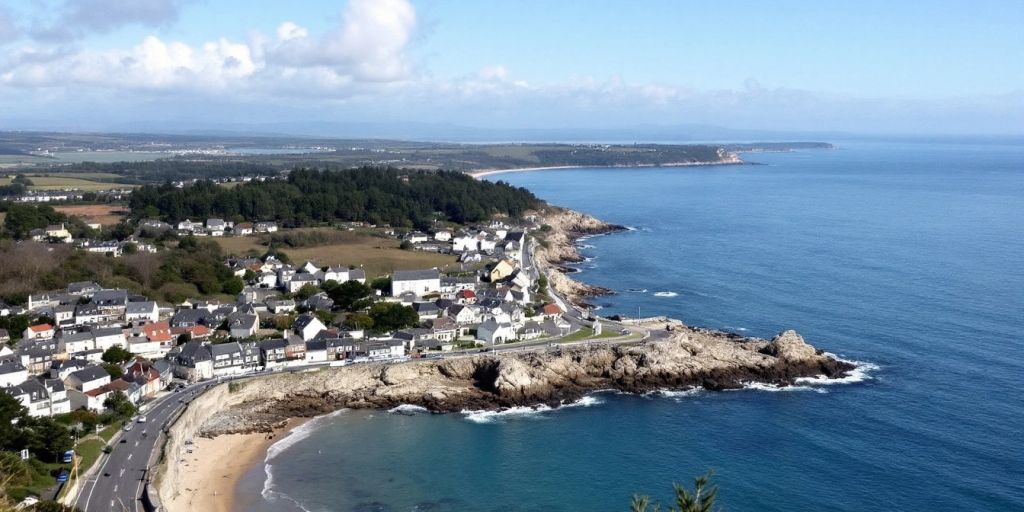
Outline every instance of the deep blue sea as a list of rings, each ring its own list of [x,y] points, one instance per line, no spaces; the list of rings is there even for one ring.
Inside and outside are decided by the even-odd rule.
[[[771,392],[762,390],[641,397],[598,393],[576,407],[528,414],[416,415],[345,411],[310,423],[271,449],[268,467],[255,468],[240,485],[242,510],[373,511],[624,511],[633,493],[642,492],[667,502],[673,481],[683,483],[712,468],[725,511],[1024,511],[1024,145],[837,142],[837,149],[746,155],[744,159],[766,165],[636,169],[582,169],[505,174],[492,177],[528,188],[550,202],[584,211],[635,230],[586,240],[579,279],[620,292],[595,301],[608,314],[671,315],[693,324],[766,337],[793,327],[814,344],[843,357],[875,365],[861,382]]]

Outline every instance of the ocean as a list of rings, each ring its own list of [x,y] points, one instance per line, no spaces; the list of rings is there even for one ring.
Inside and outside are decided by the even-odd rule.
[[[865,373],[842,384],[801,386],[785,391],[760,389],[633,396],[601,392],[563,410],[439,415],[346,411],[310,422],[272,448],[266,465],[254,468],[239,485],[239,510],[426,511],[623,511],[637,492],[668,504],[673,482],[690,485],[693,477],[712,469],[725,511],[1024,510],[1024,196],[1024,147],[991,143],[836,142],[836,149],[744,155],[753,165],[673,168],[552,170],[490,176],[529,189],[543,199],[631,227],[631,231],[587,239],[576,278],[618,291],[593,300],[602,314],[669,315],[687,323],[765,337],[793,327],[815,346],[861,363]]]

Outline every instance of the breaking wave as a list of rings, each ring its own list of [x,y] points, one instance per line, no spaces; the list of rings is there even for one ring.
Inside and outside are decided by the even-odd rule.
[[[660,292],[655,292],[653,295],[657,297],[674,297],[678,296],[678,293],[670,291],[658,291]]]
[[[553,408],[547,405],[513,407],[500,410],[466,410],[460,411],[467,421],[482,424],[494,423],[512,419],[543,419],[549,413],[562,409],[581,407],[588,407],[601,404],[605,401],[593,395],[588,395],[576,401],[568,403],[564,403],[557,408]]]

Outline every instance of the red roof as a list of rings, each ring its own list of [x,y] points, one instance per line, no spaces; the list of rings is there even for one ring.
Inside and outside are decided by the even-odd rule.
[[[44,332],[48,330],[52,330],[54,328],[49,324],[39,324],[28,327],[33,332],[39,333],[40,332]]]
[[[457,295],[457,297],[462,298],[475,298],[476,296],[475,292],[472,290],[467,290],[460,290]]]
[[[143,326],[143,333],[151,342],[165,342],[171,340],[171,330],[168,322],[153,322],[155,323],[150,323]]]
[[[551,303],[549,304],[545,304],[542,309],[542,313],[545,315],[558,315],[562,313],[562,311],[558,305]]]

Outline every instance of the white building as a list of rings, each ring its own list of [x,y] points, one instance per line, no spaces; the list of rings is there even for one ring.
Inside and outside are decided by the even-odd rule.
[[[392,276],[391,295],[396,297],[406,293],[412,293],[419,297],[432,293],[439,293],[441,289],[440,276],[438,269],[427,269],[429,270],[395,271]]]

